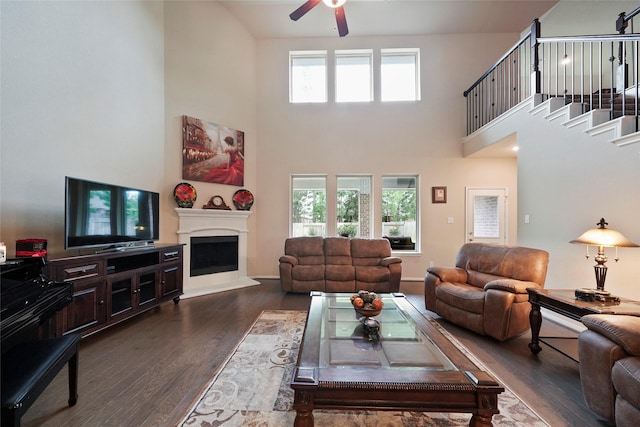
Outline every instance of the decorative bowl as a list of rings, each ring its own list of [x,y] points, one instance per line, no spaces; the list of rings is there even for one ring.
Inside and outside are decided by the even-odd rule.
[[[366,317],[371,317],[376,316],[380,314],[382,310],[382,308],[378,309],[371,309],[359,308],[354,306],[354,310],[359,314]]]

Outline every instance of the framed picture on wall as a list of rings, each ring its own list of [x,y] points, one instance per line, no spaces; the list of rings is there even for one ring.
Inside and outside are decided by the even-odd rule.
[[[447,187],[445,186],[438,186],[436,187],[432,187],[432,203],[446,203],[447,201]]]
[[[240,186],[244,186],[244,132],[203,120],[184,115],[183,120],[183,179],[204,182]]]

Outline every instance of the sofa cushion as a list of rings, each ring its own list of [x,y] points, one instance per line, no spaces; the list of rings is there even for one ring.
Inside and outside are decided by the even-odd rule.
[[[389,240],[382,238],[378,238],[376,239],[351,239],[351,250],[352,262],[354,266],[369,265],[373,266],[380,265],[382,259],[391,256],[391,250]]]
[[[299,265],[322,265],[325,263],[324,248],[324,238],[317,236],[313,237],[303,237],[292,239],[287,239],[285,242],[285,254],[296,257]]]
[[[437,299],[442,301],[447,305],[472,313],[483,314],[484,310],[485,296],[485,292],[480,288],[463,283],[453,283],[445,282],[436,287],[436,295]]]
[[[299,265],[292,269],[291,274],[294,281],[316,281],[325,279],[325,265]]]
[[[355,266],[355,277],[357,281],[362,282],[367,282],[371,283],[380,282],[385,282],[389,281],[390,277],[390,272],[389,268],[381,266]]]
[[[352,265],[351,246],[349,239],[342,237],[328,237],[324,239],[324,244],[325,264],[330,265]]]
[[[615,390],[627,401],[637,408],[640,408],[640,358],[636,357],[626,357],[615,362],[612,371],[612,380]]]
[[[355,268],[351,265],[325,265],[325,277],[327,280],[340,281],[351,281],[355,280]]]

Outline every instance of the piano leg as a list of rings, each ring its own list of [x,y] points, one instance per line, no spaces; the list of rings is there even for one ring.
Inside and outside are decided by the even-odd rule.
[[[73,406],[77,403],[78,397],[78,351],[76,351],[74,355],[69,359],[68,366],[68,374],[69,396],[68,405]]]

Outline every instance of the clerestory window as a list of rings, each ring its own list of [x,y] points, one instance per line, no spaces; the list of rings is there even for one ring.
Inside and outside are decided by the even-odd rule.
[[[335,90],[336,102],[368,102],[373,100],[372,55],[372,50],[352,50],[350,51],[336,51],[336,73],[335,78],[336,86]]]
[[[381,49],[381,101],[415,101],[420,100],[419,57],[419,49]]]
[[[322,103],[327,102],[327,55],[326,51],[296,51],[290,53],[289,57],[290,65],[290,89],[289,91],[291,103]]]

